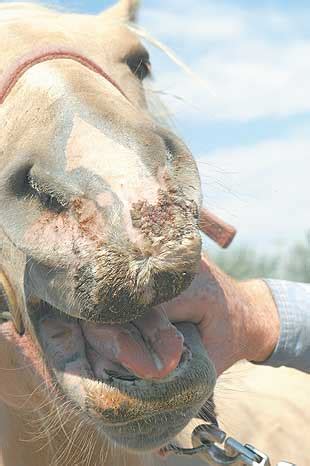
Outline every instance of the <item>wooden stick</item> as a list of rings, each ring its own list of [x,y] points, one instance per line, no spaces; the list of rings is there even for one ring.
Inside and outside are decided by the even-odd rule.
[[[215,215],[208,211],[207,209],[203,208],[200,214],[200,230],[204,233],[210,238],[223,248],[227,248],[232,242],[237,232],[237,230],[232,226],[223,221]]]

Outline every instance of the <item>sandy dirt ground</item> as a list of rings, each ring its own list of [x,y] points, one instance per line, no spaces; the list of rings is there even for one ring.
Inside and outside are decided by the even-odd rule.
[[[310,376],[297,371],[283,368],[277,369],[256,366],[244,363],[234,368],[219,380],[216,392],[216,403],[221,427],[228,433],[243,443],[250,443],[270,455],[271,466],[275,466],[278,461],[283,460],[290,461],[298,466],[310,466]],[[203,461],[186,458],[182,459],[171,458],[163,463],[155,458],[146,462],[146,466],[202,466],[208,464]]]
[[[227,432],[243,443],[252,444],[261,450],[270,455],[271,465],[275,466],[278,461],[283,460],[289,461],[299,466],[310,466],[310,376],[294,370],[284,368],[276,369],[245,364],[236,366],[229,374],[224,374],[223,378],[219,381],[216,393],[216,401],[221,427]],[[165,464],[169,466],[204,466],[206,462],[188,459],[182,460],[170,460]]]

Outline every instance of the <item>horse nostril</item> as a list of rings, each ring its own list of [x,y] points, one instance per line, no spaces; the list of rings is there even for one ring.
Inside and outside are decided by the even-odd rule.
[[[4,182],[0,179],[0,188],[2,183],[5,184],[8,193],[21,199],[30,200],[36,200],[45,208],[57,212],[61,212],[69,207],[69,201],[72,197],[80,194],[67,180],[63,181],[59,180],[53,175],[51,175],[28,161],[28,163],[21,164],[9,167],[9,169]]]
[[[33,166],[29,163],[19,167],[16,171],[14,170],[13,174],[10,175],[8,179],[8,187],[10,192],[18,197],[25,197],[29,192],[29,187],[28,176]]]
[[[69,204],[63,193],[62,194],[58,188],[52,187],[48,180],[40,179],[40,178],[29,171],[26,180],[29,190],[28,194],[32,197],[37,199],[41,202],[42,206],[48,209],[53,211],[60,212],[68,208]]]

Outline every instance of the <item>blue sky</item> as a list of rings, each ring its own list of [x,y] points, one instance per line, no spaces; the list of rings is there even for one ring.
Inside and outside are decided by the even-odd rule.
[[[140,25],[176,52],[205,83],[188,76],[162,53],[150,46],[155,78],[151,85],[153,89],[168,94],[162,98],[172,117],[175,130],[185,139],[198,161],[203,181],[205,204],[236,225],[239,231],[236,245],[250,244],[260,252],[271,251],[280,244],[285,252],[286,245],[302,238],[306,229],[310,229],[309,209],[310,201],[309,177],[310,169],[310,9],[309,0],[190,0],[144,0],[141,7]],[[82,12],[95,13],[114,3],[109,0],[97,1],[60,0],[53,3]]]

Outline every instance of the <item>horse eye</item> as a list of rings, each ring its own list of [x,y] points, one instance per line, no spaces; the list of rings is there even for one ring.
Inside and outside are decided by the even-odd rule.
[[[131,57],[127,59],[127,64],[130,69],[135,76],[141,81],[142,81],[147,77],[151,75],[151,64],[148,56],[143,57],[139,56],[139,57],[134,56],[136,57]]]

